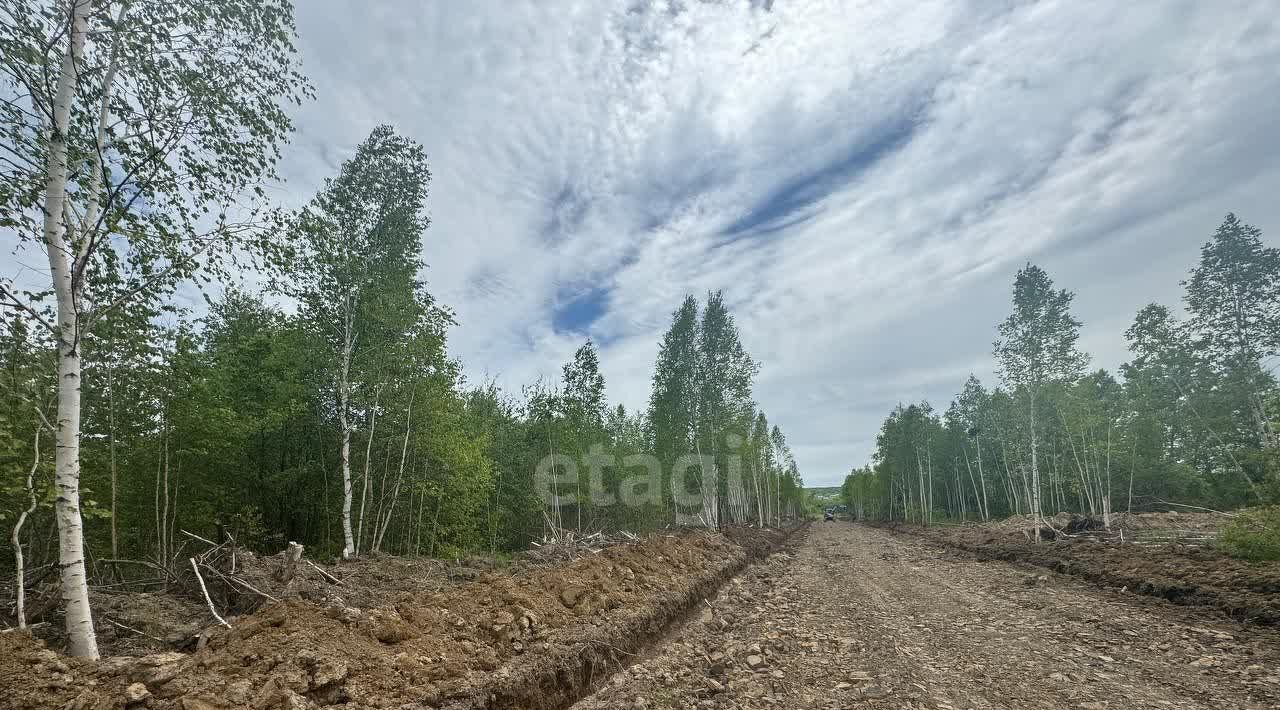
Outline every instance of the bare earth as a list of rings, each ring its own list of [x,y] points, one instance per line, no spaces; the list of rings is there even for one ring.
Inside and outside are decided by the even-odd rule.
[[[1214,612],[1189,609],[1033,569],[997,562],[980,562],[904,535],[843,523],[817,523],[790,546],[730,584],[653,655],[614,675],[602,689],[573,706],[580,709],[673,708],[988,708],[1112,710],[1122,708],[1280,708],[1280,629],[1235,623]]]

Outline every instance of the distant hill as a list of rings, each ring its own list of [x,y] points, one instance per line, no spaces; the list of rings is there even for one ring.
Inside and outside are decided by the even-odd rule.
[[[823,502],[829,501],[836,502],[840,501],[841,489],[839,486],[829,486],[827,487],[806,487],[805,490],[810,493],[816,501]]]

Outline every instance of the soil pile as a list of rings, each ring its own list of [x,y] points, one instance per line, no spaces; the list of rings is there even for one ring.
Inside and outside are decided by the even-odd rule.
[[[1229,517],[1219,513],[1166,511],[1143,513],[1113,513],[1108,521],[1102,517],[1063,512],[1042,518],[1041,536],[1051,539],[1059,533],[1074,534],[1087,532],[1110,533],[1109,537],[1119,538],[1121,530],[1130,536],[1174,539],[1180,535],[1195,539],[1212,538]],[[1032,536],[1036,528],[1034,517],[1029,515],[1012,515],[1005,519],[989,521],[972,526],[989,531],[1008,534],[1018,534],[1025,538]]]
[[[557,707],[567,703],[662,632],[665,626],[714,590],[752,557],[768,554],[786,534],[750,530],[726,535],[703,532],[655,535],[633,544],[615,545],[564,564],[475,571],[475,580],[403,596],[390,606],[363,608],[330,598],[322,603],[294,599],[275,604],[207,636],[207,642],[196,654],[167,653],[86,663],[58,656],[27,635],[11,632],[0,636],[0,707],[83,710],[127,707],[193,710],[342,707]]]
[[[251,614],[273,603],[302,600],[322,605],[350,606],[362,609],[390,606],[426,591],[439,591],[475,580],[485,573],[511,574],[553,561],[528,554],[511,561],[477,557],[448,560],[372,555],[328,565],[301,558],[287,579],[282,574],[286,554],[261,555],[241,548],[232,549],[221,546],[197,555],[206,591],[221,615],[230,619]],[[189,566],[178,566],[175,572],[149,563],[133,563],[124,569],[133,576],[123,576],[119,567],[111,569],[89,586],[100,650],[106,655],[140,655],[169,650],[193,651],[208,638],[203,632],[213,623],[202,589]],[[66,647],[56,576],[46,574],[44,581],[28,593],[28,619],[37,638],[54,650]],[[13,609],[11,579],[0,581],[0,609]],[[12,628],[17,620],[0,613],[0,626]]]

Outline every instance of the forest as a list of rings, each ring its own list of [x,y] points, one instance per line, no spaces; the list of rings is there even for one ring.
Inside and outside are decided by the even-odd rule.
[[[1280,395],[1273,369],[1280,350],[1280,250],[1265,244],[1260,230],[1229,214],[1208,240],[1186,278],[1181,309],[1154,302],[1140,309],[1124,334],[1130,357],[1116,372],[1090,368],[1090,356],[1078,347],[1082,322],[1072,314],[1073,292],[1056,287],[1048,272],[1029,263],[1014,278],[1011,313],[997,325],[992,353],[1000,383],[988,387],[972,374],[943,412],[926,401],[897,405],[884,421],[876,438],[872,464],[849,472],[841,494],[859,516],[917,522],[987,520],[1018,514],[1042,518],[1059,510],[1090,515],[1109,523],[1113,513],[1162,509],[1231,509],[1280,501],[1275,421]]]
[[[528,383],[516,392],[466,377],[466,365],[447,349],[456,316],[422,278],[430,253],[430,167],[424,145],[389,126],[378,126],[302,209],[287,209],[272,201],[277,166],[293,128],[288,111],[316,94],[297,60],[292,7],[286,2],[198,0],[180,3],[6,3],[0,54],[6,96],[0,104],[0,228],[13,243],[0,284],[0,521],[7,529],[0,575],[16,584],[16,623],[23,624],[22,591],[38,571],[59,577],[71,654],[97,656],[87,586],[121,574],[132,560],[174,569],[195,536],[273,553],[296,541],[312,556],[503,554],[564,531],[651,530],[683,521],[771,524],[800,513],[805,501],[798,469],[780,428],[766,417],[751,393],[760,366],[750,357],[720,292],[679,302],[658,352],[648,406],[636,412],[609,402],[595,344],[586,339],[558,378]],[[599,481],[583,466],[569,504],[550,508],[536,495],[533,475],[545,457],[602,454],[617,462],[632,454],[655,454],[663,467],[662,490],[645,505],[599,505],[593,491],[616,491],[627,473],[621,465],[606,467]],[[670,472],[678,458],[703,457],[697,483],[711,504],[682,512]]]

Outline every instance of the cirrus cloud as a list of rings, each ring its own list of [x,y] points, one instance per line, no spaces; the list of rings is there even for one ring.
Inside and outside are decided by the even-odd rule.
[[[1184,1],[1131,6],[1085,1],[844,0],[561,2],[531,0],[448,3],[309,1],[298,6],[300,47],[320,100],[303,108],[285,166],[290,200],[303,202],[374,125],[387,121],[427,146],[433,170],[427,277],[438,297],[459,311],[452,344],[472,373],[496,373],[509,386],[556,372],[583,337],[597,338],[612,400],[643,407],[658,339],[684,293],[724,288],[751,351],[764,363],[756,392],[763,409],[787,432],[809,484],[832,484],[869,456],[880,419],[896,401],[924,397],[943,407],[970,371],[989,378],[992,326],[1004,315],[1013,271],[1029,258],[1045,266],[1061,286],[1078,291],[1077,309],[1097,365],[1116,366],[1124,357],[1121,333],[1135,310],[1150,299],[1176,304],[1179,279],[1196,258],[1196,249],[1229,209],[1271,234],[1280,229],[1280,139],[1272,126],[1280,106],[1280,18],[1267,0]]]

